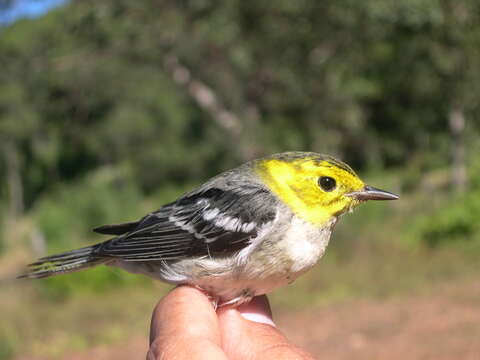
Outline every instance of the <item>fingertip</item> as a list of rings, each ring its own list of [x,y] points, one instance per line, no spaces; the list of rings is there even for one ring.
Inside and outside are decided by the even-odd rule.
[[[218,323],[215,311],[208,297],[199,289],[186,285],[177,287],[172,290],[157,303],[152,315],[150,338],[151,343],[161,334],[170,333],[183,333],[187,332],[191,335],[204,335],[211,334],[211,338],[219,338],[218,331]]]
[[[227,360],[220,345],[222,341],[217,315],[208,297],[201,290],[188,286],[181,286],[174,289],[159,301],[153,312],[150,333],[150,348],[146,359],[182,359],[191,360],[198,359]]]
[[[264,296],[253,298],[250,303],[242,305],[237,308],[221,309],[218,312],[222,334],[222,346],[229,358],[234,360],[245,359],[259,359],[263,360],[278,359],[313,359],[312,357],[289,342],[287,338],[277,329],[273,321],[268,299]]]
[[[231,307],[221,308],[217,311],[220,322],[230,327],[240,328],[241,327],[248,327],[246,328],[254,327],[259,324],[264,325],[269,325],[269,327],[276,327],[272,317],[272,312],[267,297],[263,295],[254,298],[249,302],[236,307]]]
[[[220,309],[218,313],[222,335],[222,345],[227,353],[232,359],[251,358],[258,350],[264,346],[273,343],[286,342],[283,336],[274,325],[268,300],[265,296],[254,297],[251,302],[242,305],[236,308],[230,308]]]
[[[193,312],[198,314],[200,312],[214,313],[214,309],[207,295],[200,290],[194,287],[186,285],[180,285],[173,289],[158,302],[154,310],[154,315],[156,314],[160,315],[165,310],[169,311],[172,309],[180,309],[185,313]]]
[[[160,302],[165,301],[177,301],[180,299],[186,299],[190,302],[198,303],[199,305],[211,307],[211,303],[209,297],[201,290],[193,286],[187,285],[179,285],[172,289]]]
[[[277,327],[276,326],[273,320],[271,308],[268,299],[265,295],[264,295],[253,298],[249,303],[243,304],[236,309],[242,317],[247,320],[258,323],[265,324],[270,326]]]

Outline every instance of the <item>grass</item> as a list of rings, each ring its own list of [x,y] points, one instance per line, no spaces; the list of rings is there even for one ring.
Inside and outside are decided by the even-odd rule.
[[[2,321],[0,328],[0,337],[4,341],[3,347],[7,346],[17,352],[32,354],[50,359],[54,359],[73,350],[80,350],[98,344],[119,342],[133,334],[146,334],[151,312],[156,302],[167,290],[167,286],[136,286],[132,288],[120,288],[97,295],[92,293],[80,294],[61,301],[52,301],[40,295],[38,287],[28,282],[3,287],[1,291]]]

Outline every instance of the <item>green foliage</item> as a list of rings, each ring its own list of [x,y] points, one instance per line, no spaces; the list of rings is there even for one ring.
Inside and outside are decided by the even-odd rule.
[[[134,187],[134,183],[120,173],[108,168],[95,172],[83,180],[73,184],[66,184],[60,187],[44,199],[40,200],[33,211],[35,222],[40,230],[48,240],[49,251],[67,250],[69,247],[82,245],[85,240],[91,237],[91,228],[107,223],[127,221],[137,217],[141,214],[141,199],[139,191]]]
[[[82,181],[60,187],[48,197],[39,201],[33,212],[35,224],[47,240],[48,253],[60,252],[87,245],[86,240],[91,240],[93,236],[91,229],[97,226],[109,223],[127,221],[137,218],[143,214],[142,204],[139,191],[125,175],[110,168],[105,168],[92,174]],[[113,287],[133,283],[141,283],[147,281],[140,277],[106,267],[98,268],[62,277],[56,277],[39,282],[38,285],[44,295],[54,300],[62,300],[77,292],[96,292],[107,291]],[[96,241],[105,240],[105,236],[96,236]]]
[[[480,238],[480,224],[478,220],[478,215],[480,212],[480,191],[476,190],[460,196],[453,196],[445,203],[443,207],[433,212],[422,216],[415,227],[416,235],[420,241],[428,246],[433,247],[450,244],[470,242],[474,241],[478,242]]]
[[[435,247],[447,245],[462,246],[467,246],[468,250],[480,251],[480,223],[478,220],[478,214],[480,214],[480,161],[476,158],[470,165],[469,177],[470,179],[469,187],[465,193],[448,195],[438,203],[424,212],[417,214],[416,219],[412,224],[411,230],[408,234],[411,243],[420,244],[424,244],[430,247]],[[431,200],[428,204],[435,204]]]
[[[378,169],[407,164],[413,173],[448,164],[451,141],[446,119],[452,107],[461,107],[470,125],[471,137],[478,136],[478,126],[471,120],[479,114],[478,80],[480,29],[480,10],[478,1],[364,1],[278,2],[208,1],[194,2],[105,0],[101,2],[73,1],[39,19],[20,21],[1,30],[0,51],[0,142],[7,140],[20,153],[22,182],[27,210],[59,184],[76,180],[101,167],[128,168],[142,194],[150,194],[166,183],[184,184],[198,181],[253,156],[284,150],[311,150],[337,154],[358,169]],[[237,117],[236,131],[222,124],[231,114]],[[198,89],[199,82],[212,90],[210,95]],[[175,69],[168,66],[175,59],[184,67]]]

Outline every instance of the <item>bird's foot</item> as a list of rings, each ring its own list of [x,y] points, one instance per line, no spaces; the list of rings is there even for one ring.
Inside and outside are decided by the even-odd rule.
[[[231,299],[225,301],[220,297],[211,295],[208,291],[197,285],[190,285],[192,286],[200,291],[208,297],[214,309],[217,310],[218,308],[229,307],[235,308],[241,305],[249,302],[253,299],[254,295],[250,290],[246,289],[242,291],[239,295]]]
[[[251,301],[253,299],[254,295],[247,289],[246,289],[238,296],[230,300],[224,302],[220,302],[217,307],[232,307],[234,308],[247,303]]]

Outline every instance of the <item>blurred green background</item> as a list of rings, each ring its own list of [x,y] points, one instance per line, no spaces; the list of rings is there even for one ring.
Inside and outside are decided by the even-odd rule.
[[[480,252],[480,142],[480,96],[480,3],[476,0],[428,0],[216,1],[212,0],[184,1],[71,0],[39,17],[4,22],[0,29],[0,278],[11,278],[35,257],[105,240],[89,230],[98,225],[133,220],[171,200],[219,172],[261,155],[292,150],[313,151],[332,154],[352,165],[368,183],[402,194],[399,202],[366,205],[341,221],[325,258],[309,275],[271,297],[276,309],[286,312],[354,298],[388,297],[415,292],[441,282],[475,276]],[[39,354],[47,358],[61,358],[68,350],[121,341],[133,333],[145,335],[151,308],[168,287],[114,269],[100,268],[76,274],[32,282],[3,282],[1,290],[0,358],[14,358],[26,354]],[[24,0],[2,0],[0,10],[5,14]]]

